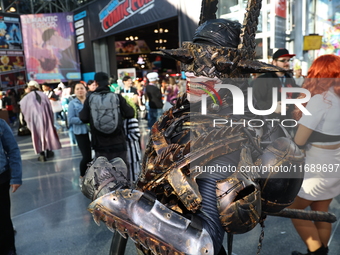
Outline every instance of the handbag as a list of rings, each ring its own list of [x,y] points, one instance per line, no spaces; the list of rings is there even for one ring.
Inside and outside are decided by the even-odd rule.
[[[31,133],[27,126],[23,126],[19,128],[18,131],[18,136],[21,136],[30,135]]]
[[[50,101],[52,107],[52,111],[55,113],[63,111],[63,109],[62,104],[60,100],[55,100],[57,101],[50,100]]]

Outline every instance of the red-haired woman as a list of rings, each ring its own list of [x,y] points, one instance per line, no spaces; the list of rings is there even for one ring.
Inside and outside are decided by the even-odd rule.
[[[297,145],[302,147],[306,150],[305,173],[304,180],[299,193],[294,202],[290,208],[299,209],[304,209],[309,206],[312,210],[323,211],[328,212],[330,204],[333,198],[340,194],[340,170],[339,166],[340,162],[340,57],[333,55],[324,55],[315,59],[309,71],[303,87],[311,92],[312,97],[307,104],[306,108],[313,115],[302,115],[300,111],[295,111],[299,125],[294,140]],[[328,244],[331,233],[331,224],[324,222],[315,222],[304,220],[293,219],[292,221],[296,230],[306,245],[308,249],[307,255],[328,255]],[[294,251],[291,255],[302,255],[302,253]]]

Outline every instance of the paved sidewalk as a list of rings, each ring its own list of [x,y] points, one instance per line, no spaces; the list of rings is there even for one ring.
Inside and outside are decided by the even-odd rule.
[[[109,255],[112,233],[103,224],[99,227],[95,224],[90,213],[86,209],[90,201],[82,195],[78,184],[80,153],[78,147],[70,144],[67,132],[62,132],[60,136],[63,149],[56,151],[54,158],[44,162],[39,162],[34,152],[30,136],[16,137],[22,154],[23,166],[23,184],[16,193],[12,194],[12,210],[13,222],[17,231],[16,240],[17,251],[18,255],[87,255]],[[293,249],[305,253],[305,246],[294,229],[290,219],[269,216],[265,223],[263,246],[260,255],[290,255]],[[261,229],[258,225],[254,230],[242,235],[234,235],[233,255],[256,255]],[[329,255],[340,255],[340,235],[339,220],[334,225],[329,247]],[[331,211],[340,219],[340,195],[331,203]],[[133,244],[129,239],[125,255],[136,255]]]

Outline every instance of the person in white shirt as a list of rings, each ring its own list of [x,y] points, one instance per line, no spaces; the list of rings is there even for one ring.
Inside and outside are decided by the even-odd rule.
[[[305,164],[305,176],[300,190],[294,202],[290,208],[297,209],[304,209],[308,207],[312,210],[323,211],[327,212],[332,199],[340,194],[340,176],[337,168],[340,164],[340,84],[338,80],[340,77],[340,57],[333,55],[323,55],[316,59],[313,63],[309,71],[304,87],[310,91],[312,97],[307,104],[306,108],[312,115],[302,115],[300,110],[295,110],[295,115],[299,121],[299,125],[294,140],[299,147],[305,149],[306,153]],[[308,249],[307,255],[328,255],[328,244],[331,233],[331,223],[292,219],[295,228]],[[302,253],[294,251],[291,255],[302,255]]]

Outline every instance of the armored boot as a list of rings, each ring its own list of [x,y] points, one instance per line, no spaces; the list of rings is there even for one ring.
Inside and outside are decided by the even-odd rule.
[[[113,191],[119,188],[128,188],[130,183],[126,180],[127,172],[127,168],[124,162],[121,158],[115,158],[109,161],[106,157],[98,157],[89,164],[91,166],[87,169],[86,173],[80,182],[81,189],[84,195],[90,199],[93,200],[105,194]]]
[[[211,238],[206,230],[201,227],[198,220],[195,216],[190,220],[166,207],[149,194],[137,190],[125,189],[118,189],[97,199],[90,204],[88,209],[93,215],[94,220],[98,225],[101,219],[111,231],[117,230],[125,239],[128,235],[138,246],[151,251],[153,254],[196,255],[203,254],[214,255],[213,243]]]

